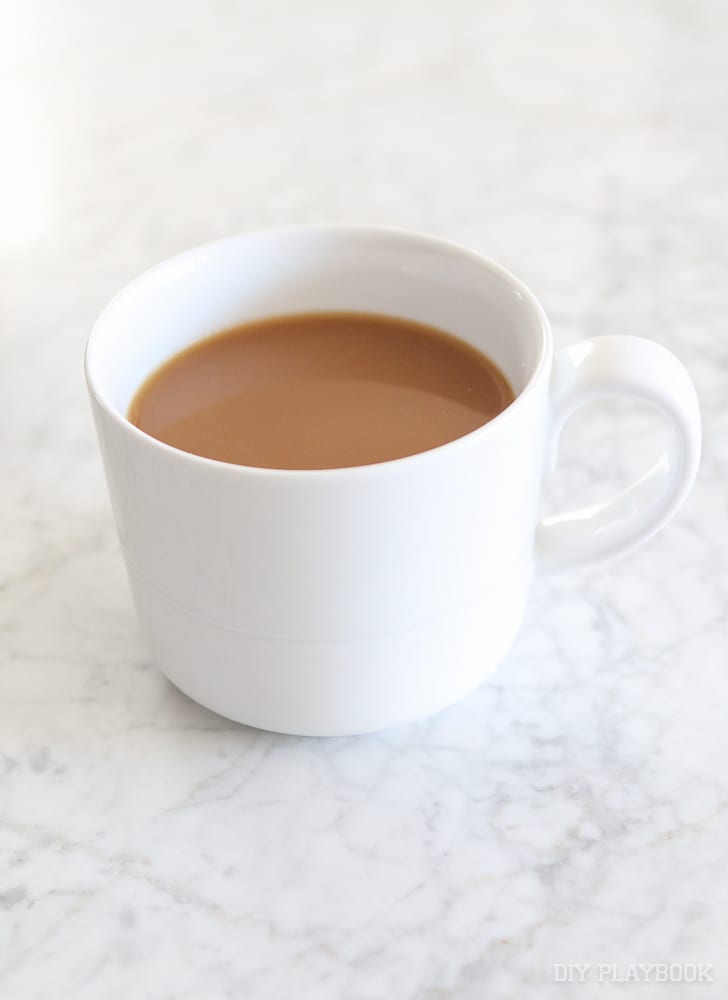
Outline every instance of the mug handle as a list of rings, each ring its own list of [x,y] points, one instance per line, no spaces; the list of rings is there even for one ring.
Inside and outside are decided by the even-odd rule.
[[[536,529],[536,566],[547,572],[594,563],[629,551],[658,531],[675,513],[686,498],[697,473],[701,447],[701,423],[697,394],[688,372],[674,355],[658,343],[639,337],[611,335],[584,340],[556,354],[551,380],[551,414],[550,437],[547,443],[547,460],[555,467],[559,436],[565,423],[575,411],[588,401],[618,394],[637,396],[656,404],[670,420],[675,431],[672,442],[646,472],[624,491],[601,503],[542,519]]]

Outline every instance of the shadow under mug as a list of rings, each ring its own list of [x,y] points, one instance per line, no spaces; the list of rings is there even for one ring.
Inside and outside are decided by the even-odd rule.
[[[700,416],[695,390],[685,368],[664,347],[644,339],[612,335],[586,340],[554,355],[547,316],[531,292],[504,268],[455,244],[411,232],[366,227],[306,226],[248,233],[186,252],[144,273],[115,297],[96,323],[86,350],[86,374],[111,500],[140,622],[159,667],[176,686],[203,705],[234,720],[279,732],[312,735],[352,734],[383,728],[434,712],[474,689],[498,664],[516,636],[533,569],[551,570],[599,560],[629,550],[661,527],[678,509],[695,478],[700,454]],[[482,350],[506,373],[517,398],[494,420],[459,439],[414,456],[363,467],[307,471],[242,467],[194,456],[161,443],[133,426],[124,415],[140,382],[175,352],[218,330],[272,314],[346,310],[391,314],[443,328]],[[637,395],[658,405],[675,427],[674,443],[631,488],[599,505],[538,521],[540,484],[554,457],[560,427],[585,401],[611,394]]]

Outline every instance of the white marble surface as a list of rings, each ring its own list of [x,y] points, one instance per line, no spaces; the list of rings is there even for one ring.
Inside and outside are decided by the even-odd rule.
[[[378,1000],[725,997],[728,990],[728,523],[728,280],[728,13],[722,1],[496,2],[238,3],[31,0],[6,6],[1,36],[0,333],[2,401],[0,495],[0,995],[4,999]],[[136,272],[182,248],[248,227],[321,219],[395,224],[449,236],[498,258],[532,285],[552,317],[558,343],[605,332],[648,334],[681,354],[697,382],[705,417],[705,457],[697,486],[682,513],[658,539],[619,566],[536,583],[522,636],[491,682],[438,718],[377,736],[327,741],[279,737],[235,726],[186,701],[152,667],[133,618],[82,384],[81,350],[91,323],[107,299]],[[659,445],[661,427],[648,410],[599,406],[570,427],[551,498],[595,497],[641,468]],[[594,968],[583,986],[553,982],[558,963],[662,963],[711,963],[713,985],[598,983]]]

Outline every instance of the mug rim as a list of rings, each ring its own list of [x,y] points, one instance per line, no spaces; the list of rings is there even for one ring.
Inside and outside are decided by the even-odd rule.
[[[124,285],[110,300],[94,322],[84,350],[84,373],[88,391],[101,409],[143,445],[150,446],[174,457],[235,474],[306,478],[340,477],[344,474],[356,474],[388,471],[404,463],[420,462],[437,456],[444,451],[464,446],[495,432],[534,390],[552,354],[552,332],[545,310],[535,295],[521,279],[492,259],[455,241],[400,227],[341,223],[307,223],[252,229],[194,246],[164,259],[141,272]],[[540,334],[538,357],[525,385],[509,404],[493,418],[469,432],[435,447],[409,455],[370,464],[317,469],[291,469],[244,465],[226,462],[182,450],[153,437],[135,425],[107,399],[94,378],[91,355],[96,334],[107,316],[115,307],[118,301],[154,275],[201,253],[218,253],[231,244],[258,236],[284,236],[288,233],[327,232],[353,236],[367,234],[410,239],[439,250],[454,253],[478,263],[510,285],[537,317]]]

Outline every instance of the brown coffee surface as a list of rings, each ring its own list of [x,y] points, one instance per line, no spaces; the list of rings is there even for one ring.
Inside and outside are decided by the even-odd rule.
[[[128,415],[131,422],[150,435],[178,449],[228,463],[282,469],[324,469],[377,463],[425,451],[467,434],[500,413],[515,398],[506,378],[491,360],[465,342],[436,328],[382,315],[326,312],[267,318],[207,337],[172,357],[144,382],[132,402]]]

